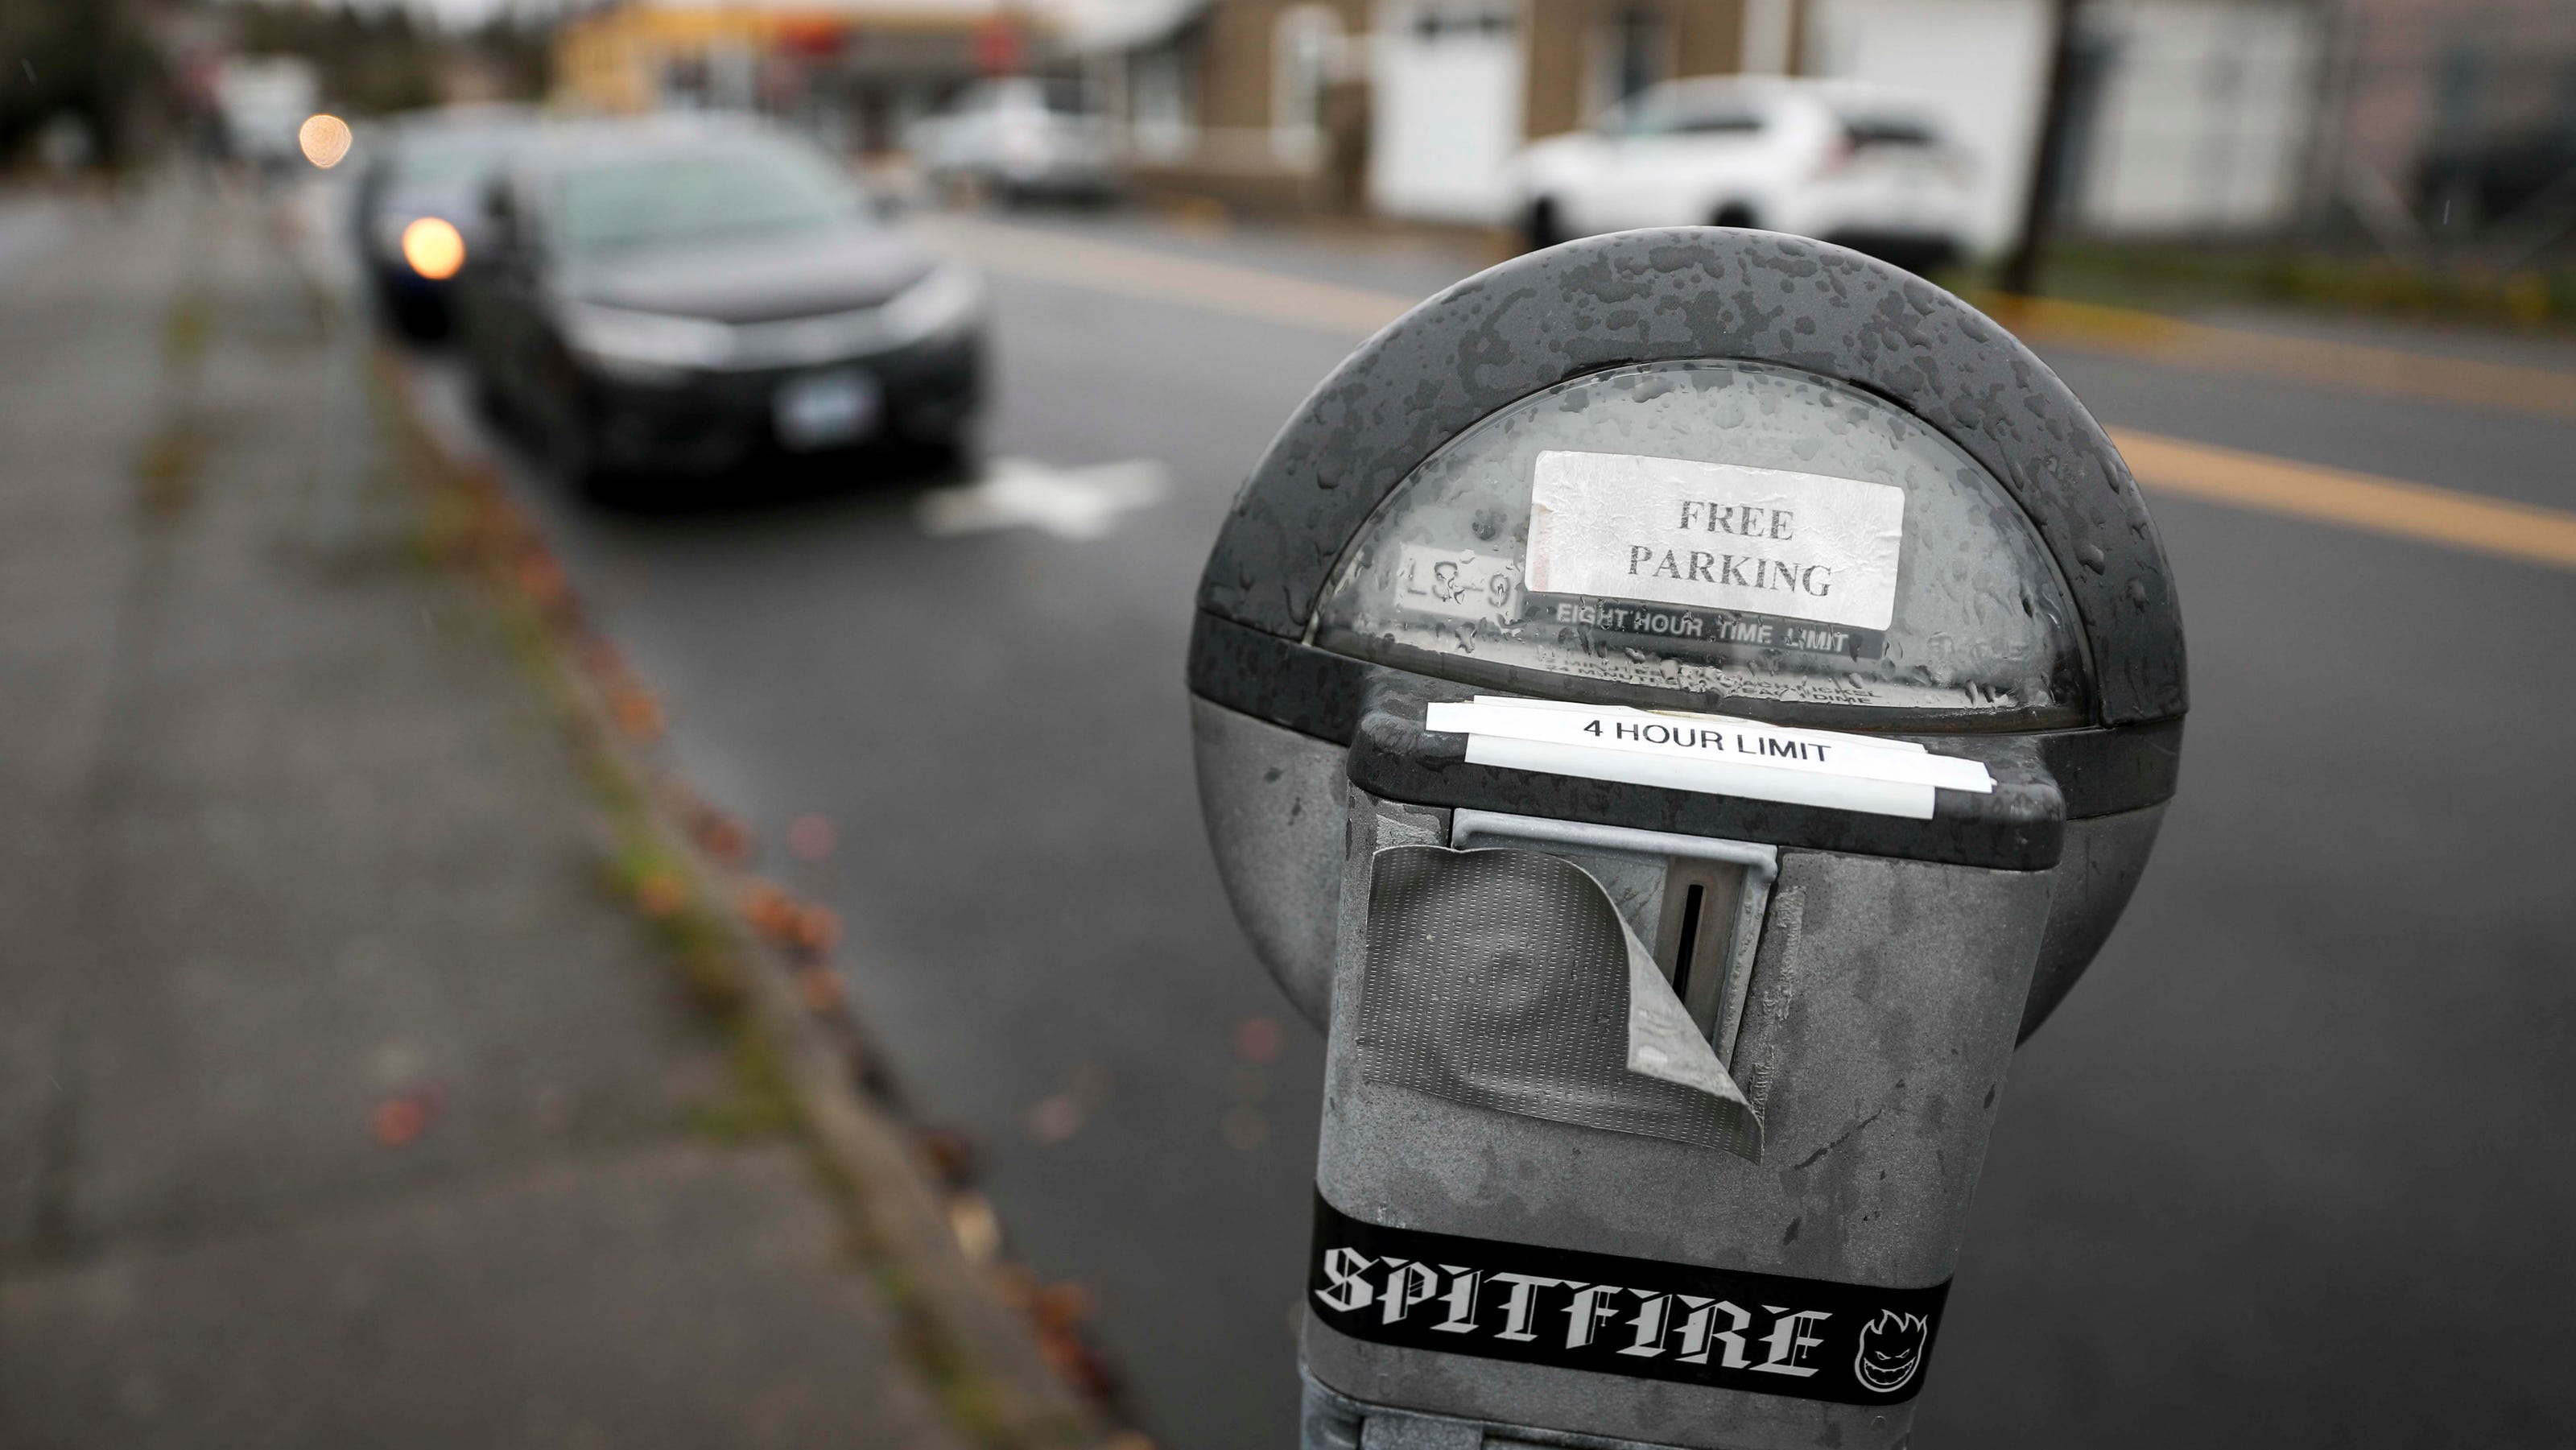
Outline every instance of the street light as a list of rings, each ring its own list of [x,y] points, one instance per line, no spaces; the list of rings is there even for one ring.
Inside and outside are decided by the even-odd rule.
[[[298,143],[306,159],[317,168],[328,169],[335,166],[348,154],[353,140],[352,130],[343,119],[328,113],[317,113],[307,118],[298,129]]]

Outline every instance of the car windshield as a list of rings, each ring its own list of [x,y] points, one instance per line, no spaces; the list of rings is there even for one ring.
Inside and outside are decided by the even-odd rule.
[[[571,254],[587,254],[708,239],[723,235],[791,230],[859,220],[868,214],[856,189],[821,156],[783,147],[698,149],[626,158],[569,172],[558,182],[553,223],[560,245]]]
[[[515,138],[515,133],[497,130],[407,137],[399,145],[391,168],[397,186],[407,190],[453,188],[468,185],[493,167],[505,154]]]
[[[1759,111],[1742,99],[1715,97],[1684,98],[1648,97],[1612,112],[1600,128],[1609,134],[1644,135],[1721,135],[1752,136],[1764,130],[1764,120]]]
[[[1082,81],[1062,79],[1032,80],[1022,79],[994,84],[972,96],[960,109],[1033,112],[1043,111],[1065,116],[1083,116],[1093,112],[1090,95]]]

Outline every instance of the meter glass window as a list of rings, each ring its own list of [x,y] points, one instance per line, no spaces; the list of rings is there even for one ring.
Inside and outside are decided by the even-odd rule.
[[[1397,485],[1341,562],[1313,623],[1312,642],[1326,649],[1437,676],[1504,689],[1563,693],[1567,676],[1586,681],[1585,698],[1808,721],[2008,729],[2084,724],[2090,715],[2081,643],[2067,589],[2025,515],[1993,475],[1946,438],[1886,401],[1812,374],[1757,363],[1694,361],[1627,368],[1572,380],[1517,402],[1462,433]]]

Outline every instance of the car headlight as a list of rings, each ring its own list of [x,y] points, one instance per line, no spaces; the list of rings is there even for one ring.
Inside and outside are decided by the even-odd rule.
[[[730,362],[735,349],[735,328],[712,320],[639,312],[588,304],[571,304],[564,315],[566,339],[573,351],[620,375],[666,375],[673,370],[719,368]]]
[[[443,282],[453,278],[462,267],[467,257],[467,251],[462,235],[452,223],[436,216],[424,216],[412,222],[405,228],[400,241],[400,254],[416,275],[432,282]]]
[[[884,333],[890,344],[901,345],[962,327],[972,322],[982,309],[984,292],[980,279],[971,270],[955,265],[942,265],[885,304],[880,315]]]

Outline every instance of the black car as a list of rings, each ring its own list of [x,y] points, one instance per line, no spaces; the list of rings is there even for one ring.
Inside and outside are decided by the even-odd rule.
[[[587,488],[646,474],[713,474],[762,458],[887,440],[962,454],[979,412],[984,298],[974,273],[934,259],[890,225],[826,154],[769,130],[713,125],[659,126],[561,140],[498,178],[486,196],[483,248],[468,261],[460,294],[462,337],[487,403],[533,432],[556,473]]]

